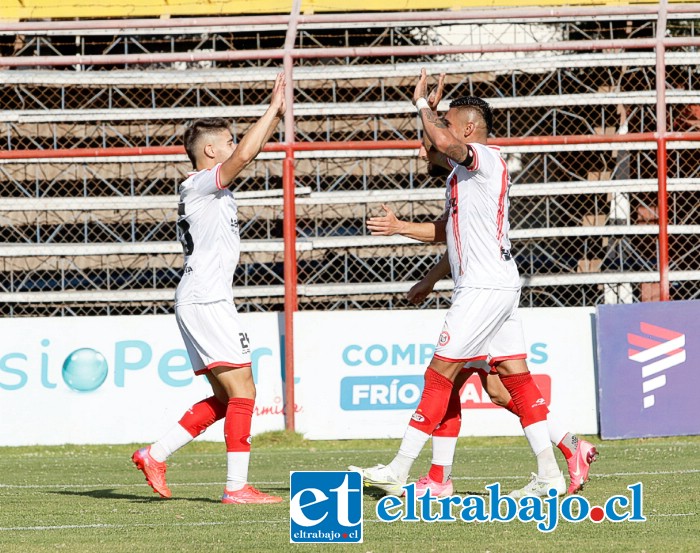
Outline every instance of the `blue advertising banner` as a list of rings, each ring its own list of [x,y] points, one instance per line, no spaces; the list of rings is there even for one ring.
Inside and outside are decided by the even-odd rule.
[[[697,400],[697,391],[700,387],[700,301],[679,301],[616,305],[600,305],[597,310],[598,366],[601,437],[609,439],[700,434],[700,404]]]

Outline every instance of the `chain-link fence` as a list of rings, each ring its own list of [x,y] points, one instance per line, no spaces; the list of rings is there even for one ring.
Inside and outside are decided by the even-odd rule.
[[[660,217],[667,216],[671,299],[700,298],[699,154],[692,133],[667,144],[668,210],[659,214],[657,146],[657,61],[653,43],[658,18],[645,12],[636,16],[563,16],[517,21],[505,11],[492,22],[444,19],[437,21],[308,24],[298,27],[294,53],[294,126],[296,143],[325,142],[323,148],[297,148],[287,140],[282,124],[273,138],[295,154],[297,254],[283,250],[282,153],[266,152],[236,182],[243,253],[233,282],[241,311],[284,309],[284,262],[297,264],[299,309],[408,308],[405,292],[441,257],[444,247],[369,236],[365,222],[386,203],[402,218],[428,222],[439,217],[444,206],[444,181],[430,177],[411,145],[421,134],[410,100],[420,66],[428,65],[431,74],[446,73],[446,93],[439,110],[447,110],[450,100],[467,94],[485,97],[495,109],[495,142],[501,141],[511,176],[511,241],[524,284],[522,303],[526,306],[568,306],[655,300],[660,297]],[[181,273],[182,258],[176,226],[177,187],[190,166],[183,155],[159,155],[157,148],[178,145],[188,120],[206,115],[229,118],[237,140],[264,111],[279,64],[276,59],[206,60],[217,53],[284,48],[284,28],[182,30],[172,34],[128,30],[128,21],[118,34],[0,33],[0,63],[14,67],[0,76],[0,151],[0,292],[5,316],[166,313]],[[695,42],[666,48],[666,132],[691,133],[700,129],[700,89]],[[669,37],[695,37],[700,14],[676,13],[666,24]],[[122,61],[54,66],[46,57],[118,55]],[[441,308],[448,304],[451,287],[445,280],[423,306]],[[148,54],[187,53],[200,60],[148,63]],[[111,158],[112,148],[143,148]],[[99,149],[92,158],[77,157],[81,149]],[[385,150],[374,150],[375,141],[387,141]],[[347,141],[357,142],[352,150],[338,145]],[[128,61],[136,53],[146,60]],[[39,55],[45,65],[32,65]],[[638,48],[631,40],[648,41]]]

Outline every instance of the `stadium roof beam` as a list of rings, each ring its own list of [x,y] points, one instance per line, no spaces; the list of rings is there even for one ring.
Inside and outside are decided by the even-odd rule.
[[[495,12],[502,19],[517,21],[532,20],[576,21],[583,17],[594,16],[600,18],[632,19],[636,16],[653,17],[658,16],[658,7],[632,4],[627,6],[563,7],[548,7],[453,10],[324,14],[298,15],[298,27],[318,25],[369,24],[393,23],[402,24],[431,23],[476,23],[493,21]],[[125,34],[135,31],[141,33],[172,32],[173,28],[198,32],[215,27],[229,28],[252,27],[286,28],[290,20],[290,15],[253,15],[247,16],[172,18],[119,19],[97,20],[5,22],[0,23],[0,34],[16,33],[67,34],[91,31],[116,31]],[[676,4],[668,7],[669,14],[681,17],[685,14],[698,12],[700,8],[699,4]]]
[[[426,45],[404,46],[390,46],[309,48],[295,48],[288,52],[283,49],[271,49],[183,52],[136,54],[120,54],[49,56],[0,56],[0,67],[75,66],[137,64],[164,64],[181,62],[224,61],[282,60],[288,54],[294,59],[319,59],[357,57],[387,57],[522,52],[620,50],[655,49],[660,44],[668,48],[693,47],[700,46],[700,37],[686,36],[680,37],[625,39],[605,39],[498,44]]]

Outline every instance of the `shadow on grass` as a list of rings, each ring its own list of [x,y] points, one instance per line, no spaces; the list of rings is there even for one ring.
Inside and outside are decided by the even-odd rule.
[[[169,499],[154,496],[152,497],[145,497],[141,495],[129,494],[117,492],[113,489],[95,489],[97,490],[73,491],[64,490],[58,491],[52,491],[47,493],[62,495],[90,497],[97,499],[106,499],[113,500],[117,499],[135,501],[145,503],[171,501],[179,500],[180,501],[186,501],[206,503],[220,503],[220,498],[215,499],[207,497],[207,498],[180,497]]]

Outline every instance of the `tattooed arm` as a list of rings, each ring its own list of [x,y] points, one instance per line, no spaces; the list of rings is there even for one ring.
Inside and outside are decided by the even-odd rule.
[[[472,163],[473,153],[471,148],[460,141],[449,129],[448,122],[438,116],[425,98],[427,90],[427,74],[423,68],[414,92],[413,102],[418,107],[424,130],[424,144],[430,156],[430,162],[450,169],[450,167],[445,158],[449,158],[457,163],[470,167]],[[432,154],[432,150],[441,155]]]
[[[453,160],[456,163],[470,167],[472,164],[474,155],[471,147],[461,142],[449,129],[445,121],[439,118],[430,109],[421,109],[420,114],[424,127],[424,132],[432,144],[432,148],[428,150],[431,162],[451,169],[446,158]]]

